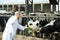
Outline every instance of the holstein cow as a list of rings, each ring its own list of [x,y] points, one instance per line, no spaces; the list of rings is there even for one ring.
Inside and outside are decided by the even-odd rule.
[[[41,28],[40,33],[44,33],[47,37],[48,36],[53,33],[56,32],[60,32],[60,19],[56,20],[53,20],[49,23],[43,27]]]

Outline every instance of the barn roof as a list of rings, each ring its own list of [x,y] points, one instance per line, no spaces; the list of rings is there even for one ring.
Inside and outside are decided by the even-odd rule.
[[[25,0],[0,0],[0,4],[4,4],[2,5],[7,4],[25,4]],[[44,3],[42,4],[49,3],[49,0],[33,0],[34,4],[39,4]]]

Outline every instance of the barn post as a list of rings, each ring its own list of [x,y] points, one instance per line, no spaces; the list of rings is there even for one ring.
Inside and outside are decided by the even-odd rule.
[[[29,0],[25,0],[25,6],[26,4],[25,8],[25,12],[28,16],[29,14]]]

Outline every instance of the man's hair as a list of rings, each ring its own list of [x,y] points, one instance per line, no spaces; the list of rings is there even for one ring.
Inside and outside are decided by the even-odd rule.
[[[20,14],[19,10],[18,12],[17,10],[15,13],[16,16],[16,14]]]

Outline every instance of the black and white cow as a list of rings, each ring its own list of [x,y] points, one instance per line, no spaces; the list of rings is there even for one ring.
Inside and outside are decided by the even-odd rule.
[[[41,28],[40,33],[43,33],[48,36],[52,33],[56,31],[56,32],[60,32],[60,19],[56,20],[53,20],[49,23],[43,27]]]
[[[1,30],[3,31],[5,27],[5,25],[7,21],[9,18],[9,17],[0,16],[0,27],[3,29],[0,29]]]

